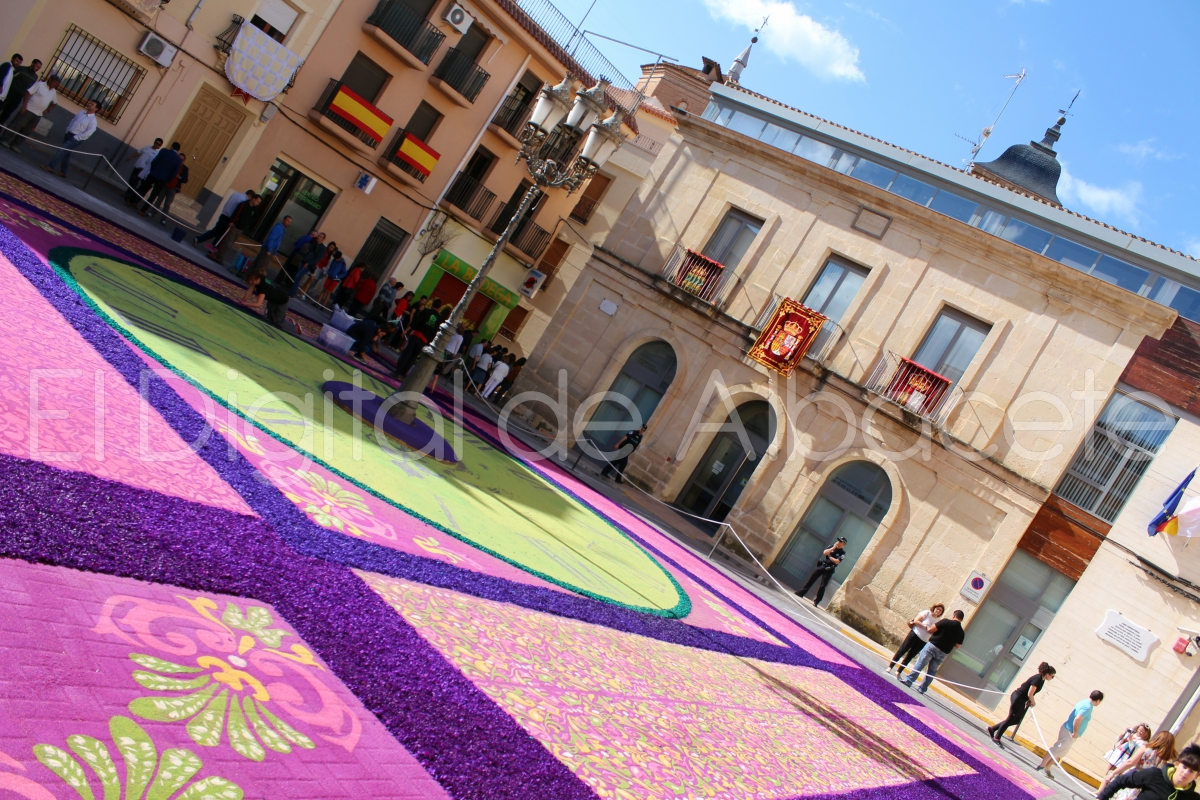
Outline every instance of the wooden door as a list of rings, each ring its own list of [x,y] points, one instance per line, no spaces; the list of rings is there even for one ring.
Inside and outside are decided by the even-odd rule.
[[[187,165],[189,169],[189,182],[184,186],[182,194],[194,199],[205,186],[246,117],[244,112],[207,87],[202,88],[176,131],[173,139],[180,142],[182,151],[187,155]]]

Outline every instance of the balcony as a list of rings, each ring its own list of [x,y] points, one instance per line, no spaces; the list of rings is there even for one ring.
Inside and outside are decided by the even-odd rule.
[[[731,279],[732,270],[726,270],[722,264],[692,250],[677,245],[660,272],[660,276],[675,286],[707,303],[718,307],[724,302],[729,288],[735,283]]]
[[[381,160],[387,170],[402,180],[414,186],[419,186],[423,184],[441,156],[421,140],[404,130],[400,130],[391,144],[382,155]]]
[[[471,107],[491,75],[456,48],[450,48],[429,80],[452,100],[462,107]]]
[[[532,221],[528,216],[517,223],[508,243],[513,248],[533,261],[541,257],[550,243],[551,237],[550,233]],[[487,226],[487,230],[498,237],[502,234],[518,207],[518,203],[508,203],[498,207]]]
[[[402,0],[380,0],[374,11],[367,19],[362,29],[386,46],[412,68],[423,71],[427,68],[432,58],[447,35],[420,15]]]
[[[589,222],[599,204],[598,199],[585,196],[581,196],[569,215],[570,218],[581,223],[586,224]]]
[[[446,194],[445,201],[457,207],[470,217],[478,221],[482,220],[496,199],[496,195],[485,187],[479,181],[460,171]]]
[[[519,137],[525,126],[532,112],[532,104],[521,99],[514,93],[506,99],[489,125],[490,130],[515,149],[520,149]]]
[[[910,360],[887,351],[864,383],[866,390],[900,406],[904,411],[941,428],[963,395],[961,388],[952,385],[950,380]]]
[[[234,42],[245,20],[242,16],[233,13],[231,24],[220,34],[216,38],[218,42],[212,46],[221,53],[226,56],[230,54]]]
[[[311,119],[358,150],[368,154],[377,148],[393,122],[391,118],[336,79],[331,79],[328,86],[309,115]]]

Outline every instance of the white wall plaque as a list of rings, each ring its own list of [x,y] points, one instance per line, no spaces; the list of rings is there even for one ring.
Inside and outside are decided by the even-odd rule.
[[[1109,609],[1103,622],[1096,632],[1099,637],[1109,642],[1140,662],[1144,662],[1147,658],[1150,650],[1159,639],[1152,632],[1133,623],[1116,611]]]
[[[974,603],[979,603],[981,599],[990,587],[992,581],[980,572],[972,572],[970,576],[961,589],[960,594],[966,599]]]
[[[618,309],[618,305],[612,301],[606,298],[600,304],[599,309],[604,313],[610,316],[614,316]]]

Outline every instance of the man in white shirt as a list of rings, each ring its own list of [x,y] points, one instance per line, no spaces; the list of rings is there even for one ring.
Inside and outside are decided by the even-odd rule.
[[[0,143],[7,142],[7,146],[15,152],[20,152],[19,148],[20,140],[31,134],[43,116],[55,107],[57,98],[56,89],[61,81],[57,75],[52,75],[45,81],[37,81],[29,88],[18,112],[9,126],[10,131],[5,132],[4,137],[0,137]]]
[[[13,78],[17,70],[23,63],[23,57],[19,54],[14,54],[9,62],[0,65],[0,101],[5,100],[12,83]]]
[[[234,192],[227,200],[216,223],[211,230],[193,238],[193,245],[198,246],[202,243],[215,239],[220,239],[228,228],[234,213],[242,203],[256,196],[255,192],[250,189],[245,192]]]
[[[44,170],[55,173],[66,179],[72,153],[94,134],[97,128],[96,113],[99,107],[95,101],[88,101],[83,110],[77,113],[68,124],[61,148],[49,164],[43,166]]]
[[[126,205],[132,207],[139,202],[149,188],[146,181],[151,163],[163,145],[163,139],[157,137],[152,144],[143,147],[126,157],[126,161],[136,159],[135,163],[128,182],[130,187],[126,192],[124,198]]]
[[[497,387],[507,376],[510,370],[510,364],[514,360],[511,354],[500,360],[494,366],[483,390],[482,396],[486,398],[490,397]]]

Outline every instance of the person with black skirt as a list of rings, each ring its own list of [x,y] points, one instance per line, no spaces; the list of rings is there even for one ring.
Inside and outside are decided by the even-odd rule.
[[[945,614],[944,604],[936,603],[928,609],[923,611],[908,623],[910,630],[899,648],[893,656],[885,674],[891,673],[893,669],[897,669],[897,675],[901,675],[911,660],[918,655],[931,636],[930,627]]]
[[[1039,665],[1037,673],[1026,680],[1010,694],[1010,709],[1006,719],[987,729],[990,736],[996,744],[1000,744],[1005,731],[1010,727],[1020,725],[1028,709],[1036,705],[1035,696],[1044,687],[1046,680],[1052,680],[1056,674],[1055,668],[1047,663],[1043,662]]]

